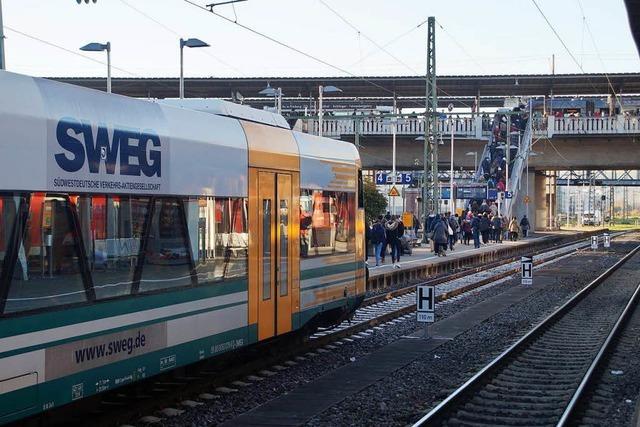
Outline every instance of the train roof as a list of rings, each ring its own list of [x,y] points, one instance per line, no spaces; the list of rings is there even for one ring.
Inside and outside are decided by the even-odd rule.
[[[104,92],[49,80],[0,71],[0,175],[0,190],[12,191],[83,192],[127,194],[204,195],[247,197],[249,145],[242,121],[250,122],[292,132],[300,159],[301,185],[308,184],[323,189],[328,181],[335,190],[352,188],[352,182],[336,182],[344,169],[359,166],[358,152],[353,144],[291,131],[282,116],[218,100],[201,100],[174,102],[152,102]],[[321,178],[320,170],[328,171],[331,177]],[[313,173],[314,179],[304,179]]]
[[[183,99],[173,98],[155,100],[159,103],[166,105],[194,110],[222,116],[245,120],[283,128],[290,129],[290,127],[286,120],[282,115],[267,111],[218,99],[206,98],[185,98]]]

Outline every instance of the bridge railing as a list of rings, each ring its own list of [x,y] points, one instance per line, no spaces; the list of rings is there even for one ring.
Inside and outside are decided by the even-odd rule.
[[[604,117],[556,117],[550,116],[546,118],[534,118],[532,125],[536,136],[544,136],[551,137],[555,135],[582,135],[586,134],[590,135],[607,134],[635,134],[640,133],[640,126],[639,117],[614,116]]]
[[[532,127],[534,136],[574,135],[623,134],[640,134],[640,117],[631,116],[591,117],[558,117],[551,116],[533,118]],[[393,132],[391,119],[384,119],[377,117],[334,117],[328,116],[322,120],[323,130],[323,136],[337,138],[343,135],[353,135],[357,132],[361,135],[391,135]],[[490,124],[482,122],[482,117],[476,116],[459,117],[452,119],[440,119],[436,120],[437,132],[444,136],[450,135],[452,126],[456,138],[487,138],[490,133]],[[425,123],[423,118],[404,117],[397,120],[396,135],[423,136]],[[301,130],[318,135],[318,119],[301,119]]]
[[[330,137],[339,137],[343,135],[353,135],[357,132],[361,135],[391,135],[393,131],[392,119],[388,119],[360,117],[354,118],[343,117],[337,118],[327,117],[322,120],[323,136]],[[480,117],[459,117],[452,120],[446,119],[440,119],[436,120],[437,132],[446,135],[450,135],[452,127],[455,137],[480,138],[489,134],[489,129],[483,129],[483,125]],[[409,118],[398,118],[396,124],[396,134],[417,136],[425,134],[425,123],[423,118]],[[318,134],[318,119],[302,119],[301,128],[310,133]]]

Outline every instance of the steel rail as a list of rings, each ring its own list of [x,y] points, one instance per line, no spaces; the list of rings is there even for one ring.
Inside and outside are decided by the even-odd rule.
[[[592,291],[596,288],[637,253],[640,249],[640,244],[590,283],[559,308],[543,320],[531,330],[498,356],[429,412],[412,425],[414,427],[435,425],[452,412],[455,407],[459,405],[474,388],[489,378],[506,363],[510,360],[512,356],[542,334],[547,327],[556,322]]]

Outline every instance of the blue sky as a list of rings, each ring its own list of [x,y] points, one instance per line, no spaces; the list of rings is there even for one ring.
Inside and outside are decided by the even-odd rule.
[[[546,73],[550,71],[550,56],[556,54],[556,73],[572,73],[581,71],[546,24],[531,0],[462,0],[458,1],[398,0],[249,0],[235,6],[238,22],[260,31],[357,75],[412,75],[425,73],[426,25],[410,31],[429,16],[434,16],[444,29],[437,27],[437,74],[472,74]],[[100,0],[96,3],[78,5],[75,0],[2,0],[7,70],[38,76],[104,76],[106,66],[34,40],[10,30],[16,30],[79,53],[78,48],[91,41],[112,42],[113,76],[178,76],[178,36],[202,38],[213,46],[205,49],[191,49],[185,52],[185,76],[338,76],[344,73],[281,47],[180,0]],[[585,72],[636,72],[640,70],[640,61],[630,33],[623,0],[536,0]],[[378,49],[368,38],[383,46],[402,34],[406,34],[386,48],[393,56]],[[234,10],[229,6],[220,6],[215,10],[234,19]],[[332,8],[359,30],[360,34],[335,15],[326,5]],[[103,53],[83,53],[93,59],[104,61]],[[202,6],[212,0],[193,0]]]

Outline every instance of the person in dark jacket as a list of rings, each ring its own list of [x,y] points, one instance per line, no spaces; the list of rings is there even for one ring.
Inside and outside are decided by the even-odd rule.
[[[476,212],[471,221],[471,225],[474,242],[474,247],[476,248],[480,248],[480,217],[478,213]]]
[[[528,234],[528,232],[530,228],[530,224],[528,219],[526,215],[524,215],[520,222],[520,226],[522,233],[523,238],[526,238]]]
[[[491,227],[491,225],[488,217],[486,212],[485,211],[480,218],[480,233],[482,237],[482,243],[486,244],[489,243],[489,235]]]
[[[456,216],[452,215],[448,217],[448,222],[450,229],[451,227],[452,234],[449,235],[449,248],[452,252],[454,249],[454,244],[456,243],[459,230],[459,226],[458,221]]]
[[[399,251],[401,246],[399,233],[400,227],[401,222],[393,215],[385,224],[386,236],[387,242],[390,246],[392,257],[392,264],[394,268],[401,268],[398,264],[395,263],[399,261],[400,254]],[[404,228],[402,225],[402,229],[404,232]]]
[[[382,253],[383,249],[386,244],[386,236],[383,218],[381,214],[373,225],[371,232],[371,241],[374,246],[374,252],[376,260],[376,266],[380,265],[382,258]]]
[[[495,243],[502,243],[502,219],[499,215],[495,215],[492,220],[492,225]]]
[[[444,219],[445,218],[437,217],[436,218],[433,229],[434,249],[435,253],[439,256],[446,256],[446,253],[445,253],[448,241],[448,233],[446,227],[446,223]]]

